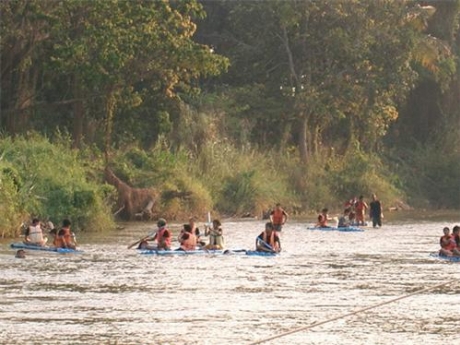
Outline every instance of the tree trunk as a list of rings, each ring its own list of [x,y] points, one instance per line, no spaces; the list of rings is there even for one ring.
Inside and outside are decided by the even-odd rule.
[[[299,140],[298,138],[299,144],[298,142],[299,148],[299,154],[301,162],[305,165],[308,163],[308,158],[309,158],[307,141],[308,137],[307,135],[308,125],[308,121],[306,117],[304,115],[304,117],[300,119],[300,127]]]
[[[112,89],[107,92],[105,107],[106,108],[105,129],[105,139],[104,137],[105,154],[106,166],[109,162],[110,151],[111,145],[111,139],[113,127],[113,122],[116,105],[116,100],[115,93]]]
[[[79,76],[75,76],[73,82],[73,89],[74,97],[76,100],[73,106],[73,137],[72,148],[77,149],[81,147],[81,143],[83,134],[83,128],[85,113],[81,87],[80,81],[78,77]]]

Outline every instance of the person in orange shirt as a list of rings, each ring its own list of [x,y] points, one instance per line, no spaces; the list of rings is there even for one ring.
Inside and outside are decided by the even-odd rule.
[[[369,207],[368,206],[366,202],[364,202],[363,197],[362,195],[361,195],[355,205],[356,218],[356,222],[358,226],[361,225],[365,225],[365,221],[364,218],[367,211]]]
[[[150,234],[145,237],[139,241],[138,249],[157,250],[171,250],[171,232],[167,227],[167,223],[164,218],[160,218],[157,222],[157,228],[156,232]],[[152,241],[156,241],[156,245],[150,245],[149,243],[150,239]]]
[[[56,248],[76,249],[76,246],[73,240],[73,234],[70,229],[71,223],[68,219],[64,219],[63,222],[62,227],[57,233],[54,239],[53,243]]]
[[[196,236],[192,231],[192,227],[188,224],[184,224],[183,226],[184,232],[180,240],[180,246],[177,250],[187,251],[191,251],[196,250],[197,241],[197,237]]]
[[[287,212],[282,208],[280,203],[275,204],[275,208],[271,211],[270,216],[270,220],[273,225],[275,231],[279,232],[282,230],[282,226],[287,222],[288,216]]]

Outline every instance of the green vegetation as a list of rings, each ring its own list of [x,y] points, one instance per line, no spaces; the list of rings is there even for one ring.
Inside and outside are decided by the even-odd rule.
[[[113,228],[114,224],[112,219],[108,201],[114,192],[114,188],[101,182],[101,174],[96,175],[96,171],[83,162],[78,151],[72,151],[68,140],[60,139],[52,144],[46,139],[37,135],[31,135],[13,140],[6,138],[0,139],[0,150],[2,154],[0,160],[0,214],[5,218],[0,227],[3,235],[17,235],[20,230],[20,222],[29,222],[32,215],[43,220],[50,219],[57,227],[64,218],[72,219],[74,229],[97,231]]]
[[[125,201],[130,198],[130,188],[155,196],[154,214],[177,220],[211,210],[228,215],[258,215],[280,201],[291,214],[313,212],[325,206],[338,210],[350,196],[377,194],[387,208],[401,201],[415,207],[460,208],[460,32],[460,0],[431,2],[378,0],[202,1],[63,1],[13,0],[0,2],[1,105],[0,118],[0,196],[1,236],[17,235],[19,224],[34,215],[58,222],[68,216],[79,229],[98,230],[113,227],[113,213],[123,207],[115,187],[104,182],[104,170],[108,166],[125,185]]]

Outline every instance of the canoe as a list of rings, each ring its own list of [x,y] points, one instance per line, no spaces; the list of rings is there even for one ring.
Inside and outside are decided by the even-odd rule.
[[[448,261],[455,262],[460,262],[460,256],[446,256],[440,255],[437,253],[431,253],[430,256],[436,258]]]
[[[257,251],[249,250],[245,252],[245,255],[252,256],[264,256],[271,257],[279,255],[279,253],[269,252]]]
[[[20,243],[14,243],[10,244],[10,247],[14,249],[23,249],[28,250],[43,251],[59,253],[65,254],[68,253],[82,253],[82,251],[73,249],[61,248],[42,246],[27,244],[19,242]]]
[[[178,256],[185,255],[193,255],[214,254],[223,254],[224,250],[194,250],[190,251],[174,250],[150,250],[144,249],[146,250],[140,250],[140,254],[147,255],[152,255],[169,256],[180,255]]]
[[[357,227],[329,227],[325,228],[317,227],[307,227],[308,230],[330,231],[351,232],[363,232],[365,231],[361,228]]]
[[[173,250],[165,251],[167,250],[139,250],[140,254],[145,255],[171,256],[197,255],[204,255],[208,254],[215,255],[226,255],[239,254],[251,256],[275,256],[279,253],[262,252],[250,250],[242,249],[227,249],[225,250],[195,250],[191,251]]]

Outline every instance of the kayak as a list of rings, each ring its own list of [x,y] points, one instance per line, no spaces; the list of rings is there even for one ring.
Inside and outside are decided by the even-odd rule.
[[[147,255],[158,255],[162,256],[185,255],[194,255],[213,254],[223,254],[224,250],[194,250],[190,251],[176,250],[150,250],[146,249],[144,250],[140,250],[140,254]]]
[[[23,249],[41,251],[53,252],[65,254],[68,253],[82,253],[82,251],[81,250],[62,248],[50,247],[44,246],[40,246],[29,244],[27,244],[19,242],[20,243],[14,243],[10,244],[10,247],[14,249]]]
[[[365,224],[360,224],[353,222],[355,223],[351,223],[350,226],[355,227],[366,227],[370,225],[366,222],[363,223]]]
[[[242,249],[228,249],[226,250],[195,250],[191,251],[173,250],[140,250],[140,254],[145,255],[173,256],[194,255],[204,255],[208,254],[215,255],[226,255],[239,254],[251,256],[275,256],[279,253],[264,252]]]
[[[245,255],[252,256],[266,256],[271,257],[279,255],[279,253],[272,252],[268,252],[258,251],[249,250],[245,252]]]
[[[348,227],[307,227],[308,230],[330,231],[352,232],[364,232],[364,230],[358,227],[350,227],[352,226]]]
[[[453,262],[460,262],[460,256],[446,256],[440,255],[437,253],[431,253],[430,256],[436,258]]]

